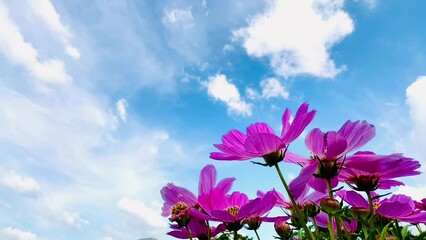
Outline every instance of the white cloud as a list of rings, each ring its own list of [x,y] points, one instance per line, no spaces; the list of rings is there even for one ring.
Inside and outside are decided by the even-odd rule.
[[[76,228],[78,229],[82,227],[82,226],[89,225],[89,221],[80,217],[79,213],[75,212],[71,212],[65,211],[62,214],[62,221],[67,225],[71,227]]]
[[[121,99],[116,102],[116,110],[118,115],[123,122],[126,122],[127,118],[127,110],[128,104],[126,100],[125,99]]]
[[[233,32],[235,39],[241,39],[244,47],[249,55],[257,57],[266,57],[270,58],[270,63],[277,74],[286,77],[302,74],[307,74],[324,78],[332,78],[345,68],[337,67],[329,55],[329,51],[331,47],[340,41],[346,36],[352,32],[354,28],[352,19],[342,10],[344,1],[342,0],[308,0],[304,1],[294,0],[274,0],[267,10],[262,14],[256,16],[249,22],[249,26]]]
[[[1,185],[8,188],[17,193],[29,196],[35,196],[39,194],[40,192],[40,186],[36,180],[32,178],[28,177],[23,177],[18,174],[14,171],[5,172],[1,171],[0,170],[1,175],[0,180],[0,185]]]
[[[424,198],[426,198],[426,186],[415,186],[417,187],[410,186],[406,185],[408,186],[399,186],[395,194],[403,194],[409,196],[415,200],[417,201],[421,201]]]
[[[37,238],[38,237],[34,234],[33,233],[24,231],[19,229],[9,227],[1,230],[0,231],[0,236],[2,240],[36,240]]]
[[[409,86],[406,90],[406,103],[408,104],[410,111],[410,116],[412,124],[412,128],[411,139],[412,141],[410,145],[414,147],[419,159],[426,159],[426,143],[424,140],[424,136],[426,136],[426,80],[426,76],[421,76],[416,79],[416,81]],[[425,165],[426,161],[422,163]]]
[[[250,116],[252,113],[252,105],[242,100],[239,91],[236,86],[228,81],[226,76],[222,74],[217,74],[217,75],[209,77],[208,81],[203,84],[207,87],[208,95],[213,97],[215,100],[219,100],[227,104],[228,108],[228,113],[235,114],[243,116]]]
[[[63,83],[71,81],[71,77],[66,72],[64,63],[60,60],[56,59],[49,59],[42,62],[38,60],[39,53],[33,46],[33,45],[25,40],[19,29],[9,17],[8,14],[8,10],[0,1],[0,29],[2,29],[2,34],[0,34],[0,51],[11,61],[16,64],[22,65],[36,78],[42,81],[52,83]]]
[[[136,216],[147,223],[153,227],[159,227],[161,228],[166,226],[165,218],[161,217],[160,212],[158,209],[152,210],[154,209],[149,208],[144,202],[134,199],[130,199],[126,197],[123,197],[118,201],[117,206],[123,211],[129,214]]]
[[[262,97],[266,98],[267,99],[275,97],[280,97],[286,99],[290,98],[289,97],[289,93],[281,84],[277,79],[273,78],[268,78],[263,80],[259,83],[262,89]]]
[[[355,2],[359,2],[367,7],[367,8],[372,9],[376,7],[379,1],[380,0],[354,0]]]
[[[163,23],[168,24],[178,24],[182,26],[184,27],[182,28],[189,28],[193,26],[193,21],[194,19],[192,13],[191,8],[186,8],[188,9],[179,9],[165,10],[163,19]]]
[[[75,47],[71,45],[70,40],[72,35],[69,29],[61,23],[60,16],[56,11],[52,3],[48,0],[27,0],[27,4],[28,3],[35,14],[42,19],[42,20],[52,32],[58,36],[65,46],[65,53],[74,58],[79,60],[80,56],[79,51]]]

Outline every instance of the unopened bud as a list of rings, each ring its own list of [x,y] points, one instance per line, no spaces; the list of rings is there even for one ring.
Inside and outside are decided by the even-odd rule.
[[[291,237],[292,233],[292,231],[290,225],[286,223],[286,221],[280,219],[276,221],[275,220],[274,226],[275,230],[281,239],[288,239]]]
[[[341,205],[340,204],[337,200],[329,198],[325,198],[321,200],[320,203],[321,208],[327,213],[333,214],[339,212],[340,210]]]

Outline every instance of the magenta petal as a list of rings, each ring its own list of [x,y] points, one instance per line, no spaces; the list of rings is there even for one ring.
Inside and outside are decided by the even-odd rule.
[[[237,179],[235,178],[226,178],[222,180],[217,184],[216,188],[224,192],[225,194],[229,192],[233,185],[233,182]]]
[[[418,223],[422,223],[426,224],[426,212],[420,212],[407,216],[401,216],[397,218],[399,220],[405,222],[417,224]]]
[[[223,135],[222,140],[223,144],[227,145],[232,146],[241,150],[245,149],[244,148],[244,143],[246,139],[246,135],[237,130],[234,129]]]
[[[177,204],[177,203],[181,202],[192,205],[196,203],[197,199],[195,195],[187,189],[182,187],[177,186],[172,183],[168,183],[165,187],[162,188],[160,192],[162,197],[165,202],[171,205]]]
[[[234,205],[230,205],[225,195],[221,190],[217,189],[212,189],[209,195],[208,195],[210,203],[210,205],[212,209],[212,211],[215,210],[223,210],[229,207],[233,206]]]
[[[315,128],[309,132],[305,139],[305,144],[312,154],[318,156],[319,158],[323,158],[324,156],[326,144],[325,141],[325,135],[319,128]]]
[[[313,177],[312,177],[309,182],[309,184],[313,189],[322,193],[327,193],[328,191],[326,180],[324,179]],[[335,178],[330,179],[332,188],[336,187],[338,184],[338,180],[335,176]]]
[[[275,152],[279,150],[283,147],[284,147],[282,142],[280,138],[275,135],[266,133],[258,133],[260,134],[253,135],[248,137],[246,141],[245,146],[246,151],[250,152],[251,153],[256,153],[259,157],[267,154]]]
[[[342,195],[340,194],[339,195],[343,200],[349,204],[354,207],[359,207],[367,209],[369,209],[369,203],[361,195],[354,191],[340,191],[338,192],[343,193]]]
[[[212,220],[212,217],[206,214],[199,211],[199,210],[192,209],[188,211],[188,215],[196,219],[203,220]]]
[[[375,212],[380,214],[386,217],[394,219],[399,217],[402,216],[407,216],[410,212],[411,214],[412,210],[408,204],[406,203],[384,202],[386,203],[381,203],[379,207]]]
[[[348,152],[353,151],[363,146],[370,140],[375,136],[375,130],[374,126],[365,121],[358,121],[354,122],[348,121],[341,127],[341,129],[337,132],[345,138],[348,144],[345,152]]]
[[[212,216],[213,217],[218,220],[224,222],[234,222],[236,219],[229,213],[225,211],[221,210],[213,210],[211,214]]]
[[[275,135],[275,133],[274,131],[268,124],[264,123],[253,123],[255,124],[251,124],[248,128],[247,126],[247,135],[248,137],[254,135],[261,133],[266,133],[270,134]]]
[[[307,112],[308,108],[308,104],[304,103],[299,108],[294,119],[286,133],[285,136],[282,136],[283,141],[287,144],[295,140],[303,131],[306,127],[313,119],[317,111],[313,110],[311,112]]]
[[[310,161],[312,162],[304,166],[297,177],[290,182],[289,186],[290,190],[293,195],[293,197],[297,199],[308,188],[309,188],[308,183],[311,178],[313,178],[313,175],[317,169],[318,165],[318,162],[314,161]]]
[[[326,159],[331,159],[329,160],[335,159],[344,152],[347,146],[346,140],[342,137],[339,133],[331,131],[326,133],[327,148]]]
[[[199,195],[203,194],[207,194],[211,191],[210,190],[214,188],[216,183],[216,170],[214,166],[210,164],[206,166],[201,170],[201,172],[199,182],[199,188],[198,186]]]
[[[189,239],[189,236],[187,232],[176,230],[172,231],[171,231],[167,233],[169,235],[176,238],[183,239]]]
[[[235,206],[240,207],[244,205],[249,202],[249,200],[246,194],[238,192],[233,192],[228,198],[229,205],[231,206]]]
[[[303,165],[307,164],[313,160],[310,159],[305,157],[294,153],[289,151],[287,151],[285,155],[284,161],[286,162],[299,164]]]
[[[282,126],[281,137],[283,138],[288,131],[290,126],[291,111],[287,108],[284,113],[282,117]]]

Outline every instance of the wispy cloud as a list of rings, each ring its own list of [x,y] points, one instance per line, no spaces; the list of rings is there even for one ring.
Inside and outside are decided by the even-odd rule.
[[[268,57],[270,60],[270,64],[277,74],[286,77],[303,74],[307,74],[323,78],[332,78],[344,69],[343,67],[337,67],[329,55],[330,48],[337,43],[353,31],[354,28],[352,20],[347,13],[343,11],[343,5],[344,1],[338,0],[328,0],[324,1],[310,0],[306,1],[288,0],[278,1],[280,0],[271,1],[269,8],[262,14],[260,14],[251,19],[248,27],[239,29],[234,32],[234,37],[242,41],[244,47],[249,55],[257,57]]]
[[[60,20],[60,16],[55,9],[52,3],[48,0],[27,0],[27,2],[35,14],[36,15],[41,18],[41,19],[52,32],[64,43],[65,53],[72,57],[76,59],[80,59],[80,53],[77,48],[74,47],[71,43],[72,34],[67,26],[63,25],[63,24]]]
[[[13,63],[24,66],[34,77],[44,82],[51,83],[63,83],[70,82],[71,78],[65,70],[65,66],[63,61],[58,59],[48,59],[43,61],[39,60],[39,52],[30,42],[26,41],[18,28],[9,16],[7,7],[0,2],[0,28],[2,29],[2,33],[0,36],[0,51]]]
[[[37,240],[37,236],[34,234],[30,232],[24,231],[20,229],[8,227],[8,228],[1,229],[0,232],[1,239],[6,240]]]
[[[208,95],[212,97],[216,100],[222,101],[227,105],[228,109],[228,113],[233,114],[244,116],[250,116],[252,113],[252,105],[244,101],[241,97],[238,88],[228,80],[226,76],[222,74],[217,74],[217,75],[209,77],[207,81],[203,83],[207,90]]]
[[[0,175],[1,173],[0,181],[0,185],[1,185],[17,193],[22,194],[26,196],[37,196],[40,192],[41,188],[37,181],[34,179],[30,177],[23,177],[14,171],[2,171],[0,168]]]

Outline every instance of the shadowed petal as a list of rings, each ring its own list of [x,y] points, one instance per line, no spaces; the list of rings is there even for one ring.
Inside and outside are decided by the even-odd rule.
[[[347,146],[346,140],[338,133],[333,131],[331,131],[326,133],[326,144],[327,148],[326,159],[330,159],[331,160],[336,158],[344,152]]]
[[[223,222],[234,222],[236,220],[234,216],[233,216],[229,213],[225,211],[221,210],[213,210],[211,214],[212,216],[213,217]]]
[[[302,193],[306,191],[308,187],[309,189],[308,183],[311,178],[313,178],[313,174],[314,174],[318,167],[318,162],[314,161],[310,161],[312,162],[304,166],[297,177],[290,182],[289,187],[292,194],[295,199],[296,199],[303,194]]]
[[[343,191],[338,191],[337,194],[338,195],[346,202],[352,206],[355,207],[360,207],[364,208],[369,209],[369,203],[365,200],[363,196],[354,191],[347,191],[341,190]]]
[[[297,154],[289,151],[287,151],[285,155],[284,161],[287,162],[291,163],[295,163],[303,165],[307,164],[312,161],[311,159]]]

